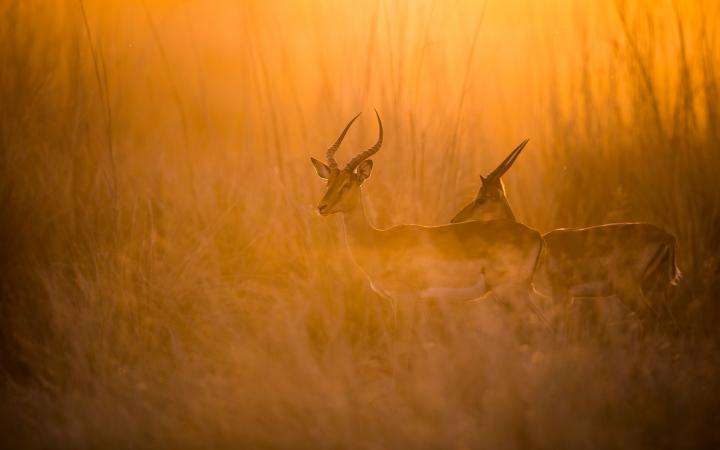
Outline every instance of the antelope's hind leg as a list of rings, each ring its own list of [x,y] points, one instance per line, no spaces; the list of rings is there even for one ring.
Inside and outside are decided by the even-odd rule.
[[[658,314],[657,310],[646,296],[639,284],[637,285],[623,285],[615,287],[615,294],[618,299],[625,308],[627,312],[625,316],[625,330],[634,334],[639,333],[643,333],[647,330],[649,325],[657,324]]]
[[[550,313],[550,323],[557,334],[564,336],[571,336],[577,331],[577,321],[575,315],[575,301],[568,288],[554,286],[550,296],[553,301],[549,309]]]
[[[667,331],[678,331],[680,327],[676,318],[673,306],[672,297],[672,286],[664,280],[649,280],[645,282],[642,288],[644,295],[652,304],[657,315],[656,319],[657,325],[663,328]]]

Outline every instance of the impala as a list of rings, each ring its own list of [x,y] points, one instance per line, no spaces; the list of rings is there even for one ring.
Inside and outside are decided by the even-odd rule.
[[[674,236],[655,226],[643,223],[617,223],[583,228],[553,230],[543,236],[545,243],[543,258],[537,268],[533,281],[536,290],[558,301],[570,302],[577,297],[604,297],[614,295],[628,308],[634,311],[644,308],[657,312],[647,296],[652,292],[664,295],[669,285],[676,285],[681,276],[676,260],[676,241]],[[489,220],[498,219],[515,220],[501,179],[529,141],[525,140],[513,150],[501,164],[486,177],[481,177],[481,187],[475,199],[463,208],[450,222],[455,223],[471,220]]]
[[[354,261],[366,276],[373,290],[384,297],[393,300],[395,305],[423,299],[444,300],[475,300],[492,293],[501,297],[528,290],[542,247],[542,240],[539,233],[519,223],[506,221],[472,222],[439,226],[401,225],[382,230],[374,228],[366,218],[360,186],[370,175],[374,163],[369,158],[380,150],[383,140],[382,122],[376,110],[379,133],[376,143],[350,160],[344,168],[339,168],[334,156],[346,133],[359,114],[348,123],[336,141],[327,151],[327,164],[311,158],[318,175],[327,181],[326,191],[318,205],[320,215],[341,214],[343,221],[347,245]]]

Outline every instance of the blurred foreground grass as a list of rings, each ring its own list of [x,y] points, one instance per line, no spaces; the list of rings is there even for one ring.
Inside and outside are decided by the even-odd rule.
[[[720,138],[719,9],[711,2],[459,2],[408,1],[172,2],[57,2],[54,9],[38,1],[10,1],[0,7],[0,249],[1,441],[4,447],[261,448],[695,448],[720,446],[717,418],[720,394],[718,333],[720,278]],[[653,331],[642,337],[622,332],[558,337],[524,327],[525,315],[494,311],[447,311],[426,305],[426,319],[412,335],[394,329],[390,312],[350,261],[334,218],[319,218],[313,210],[322,190],[307,157],[321,157],[349,116],[377,106],[386,124],[386,142],[364,194],[376,226],[404,223],[444,224],[478,186],[478,173],[487,171],[524,136],[532,142],[505,180],[520,220],[540,230],[617,221],[649,221],[677,235],[684,281],[672,296],[680,332]],[[374,140],[372,115],[364,115],[347,138],[339,160]]]

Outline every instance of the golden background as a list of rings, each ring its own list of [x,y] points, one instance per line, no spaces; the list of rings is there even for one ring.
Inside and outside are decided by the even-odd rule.
[[[408,448],[595,448],[717,445],[720,438],[710,425],[717,412],[720,374],[717,332],[720,284],[720,6],[715,2],[534,0],[220,1],[10,1],[0,4],[0,271],[0,345],[3,439],[13,447],[89,447]],[[350,260],[335,218],[318,217],[315,206],[324,189],[308,160],[321,157],[351,116],[364,111],[337,155],[340,163],[375,142],[374,107],[385,123],[385,143],[364,190],[369,217],[378,228],[401,223],[444,224],[477,192],[480,173],[487,173],[524,137],[531,142],[504,179],[519,220],[540,231],[621,221],[648,221],[676,235],[684,280],[672,296],[680,330],[563,341],[544,335],[523,339],[502,326],[459,336],[430,326],[409,342],[393,334],[386,309]]]

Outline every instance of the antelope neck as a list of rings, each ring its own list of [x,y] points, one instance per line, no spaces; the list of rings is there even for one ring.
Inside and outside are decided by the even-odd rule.
[[[368,221],[365,212],[363,196],[360,191],[358,200],[352,208],[342,214],[347,242],[350,248],[356,247],[366,247],[373,244],[377,237],[380,231],[374,228]]]

